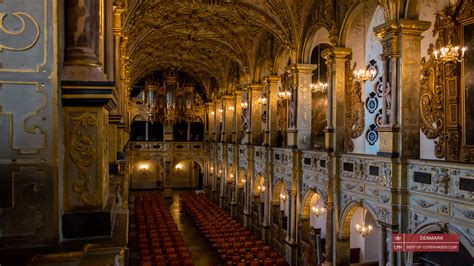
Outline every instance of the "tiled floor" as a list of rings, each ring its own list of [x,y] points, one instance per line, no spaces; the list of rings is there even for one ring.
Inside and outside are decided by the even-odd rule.
[[[218,265],[217,259],[215,257],[212,253],[206,241],[199,233],[194,225],[186,214],[180,213],[179,202],[179,191],[173,191],[173,198],[165,201],[170,207],[170,211],[176,223],[193,258],[195,266],[211,266]],[[131,266],[139,265],[138,260],[137,242],[136,235],[134,211],[134,192],[130,192],[130,234],[129,233],[130,262]]]

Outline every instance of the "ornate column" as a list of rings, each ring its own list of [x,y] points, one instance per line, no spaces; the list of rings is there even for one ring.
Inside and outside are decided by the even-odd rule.
[[[247,149],[248,166],[247,173],[247,179],[246,186],[247,190],[246,197],[246,207],[244,210],[244,223],[247,228],[251,228],[252,222],[251,220],[252,214],[253,189],[254,177],[255,179],[254,172],[254,153],[253,146],[248,146]]]
[[[104,28],[105,21],[112,21],[112,1],[65,1],[65,15],[66,27],[64,44],[65,48],[61,84],[61,93],[63,108],[64,146],[63,199],[62,231],[64,239],[72,239],[105,236],[110,236],[111,231],[116,213],[114,192],[110,192],[109,169],[109,161],[115,163],[117,159],[117,126],[121,118],[117,108],[121,99],[114,82],[108,82],[104,67],[108,66],[113,65],[113,56],[115,52],[112,45],[105,46],[105,39],[109,40],[113,33],[112,28]],[[113,78],[114,74],[112,69],[108,67],[109,80]],[[115,109],[114,115],[109,117],[110,111]]]
[[[328,197],[326,248],[327,256],[326,261],[328,265],[336,264],[343,261],[348,260],[349,252],[349,243],[347,238],[339,238],[337,229],[340,204],[339,200],[340,190],[339,157],[338,153],[344,152],[344,140],[346,133],[346,91],[346,76],[348,64],[351,53],[350,49],[338,47],[332,47],[322,51],[322,56],[326,59],[326,63],[328,67],[328,109],[327,116],[328,124],[325,133],[325,149],[329,152],[328,173]]]
[[[65,45],[63,73],[62,80],[101,81],[108,81],[104,69],[104,46],[105,34],[104,30],[105,12],[104,1],[99,1],[86,0],[82,1],[65,1],[65,20],[66,24],[65,39],[64,45]]]
[[[269,244],[271,239],[270,237],[271,227],[270,219],[271,213],[271,206],[272,206],[270,193],[271,193],[272,167],[271,159],[272,157],[272,152],[270,148],[266,148],[266,158],[264,180],[265,191],[264,192],[264,214],[262,224],[261,223],[263,233],[262,238],[265,242],[265,243]]]
[[[300,193],[302,180],[301,161],[301,150],[293,150],[292,180],[291,187],[288,192],[289,192],[288,198],[289,200],[289,227],[287,232],[288,236],[285,242],[286,249],[286,253],[290,255],[290,265],[296,265],[297,261],[298,252],[297,251],[298,241],[297,237],[298,233],[298,217],[300,202]]]
[[[378,128],[380,136],[380,146],[378,156],[399,157],[403,151],[402,157],[407,158],[419,158],[419,133],[420,129],[419,122],[419,110],[418,105],[420,96],[419,91],[420,82],[419,78],[420,74],[421,42],[422,37],[421,33],[428,29],[430,25],[430,22],[401,19],[398,23],[395,21],[390,21],[374,28],[375,33],[382,43],[383,51],[381,55],[383,59],[383,85],[382,112],[383,126]],[[400,73],[396,72],[400,69]]]
[[[222,99],[220,99],[215,102],[216,111],[215,109],[216,121],[215,119],[216,131],[215,140],[216,142],[220,142],[223,141],[222,134],[224,132],[223,117],[223,111],[224,113],[223,107],[223,103]]]
[[[235,96],[231,95],[225,95],[227,96],[223,96],[223,111],[224,115],[223,124],[223,132],[222,137],[223,135],[222,141],[226,143],[228,143],[232,142],[232,136],[234,131],[235,111]]]
[[[236,100],[235,107],[235,115],[234,124],[233,135],[232,139],[233,143],[240,144],[241,136],[242,118],[243,112],[242,112],[245,106],[243,106],[243,99],[242,97],[244,92],[239,89],[234,92],[235,96],[235,102]]]
[[[261,145],[261,119],[262,109],[261,104],[258,103],[258,98],[262,97],[262,84],[253,84],[247,85],[246,90],[246,96],[248,104],[247,115],[248,121],[248,125],[246,128],[244,140],[244,144]]]
[[[288,111],[289,111],[288,121],[287,142],[288,146],[303,149],[311,148],[311,94],[312,72],[316,69],[316,65],[304,64],[295,64],[287,71],[289,72],[288,79],[288,84],[291,94]]]
[[[334,240],[333,235],[336,230],[334,230],[334,210],[332,200],[332,198],[330,203],[329,201],[327,205],[326,226],[326,256],[325,265],[332,265],[333,259],[333,252]]]
[[[219,203],[221,208],[225,208],[225,195],[226,191],[227,179],[228,175],[230,174],[228,170],[227,159],[228,155],[227,154],[227,146],[223,142],[222,147],[222,169],[223,167],[222,172],[220,176],[220,184]]]
[[[327,117],[328,125],[326,129],[325,148],[330,152],[344,152],[345,120],[346,120],[345,105],[346,62],[350,59],[351,50],[347,48],[333,47],[323,50],[322,55],[326,60],[328,67],[328,82],[329,86],[328,91],[328,108]]]
[[[264,79],[268,84],[268,91],[267,95],[268,101],[267,126],[265,130],[265,145],[272,147],[276,146],[277,140],[277,123],[278,123],[277,119],[278,97],[280,77],[278,76],[270,76]]]

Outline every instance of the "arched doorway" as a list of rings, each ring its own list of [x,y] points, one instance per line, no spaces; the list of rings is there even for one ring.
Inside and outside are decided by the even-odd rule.
[[[318,261],[324,262],[326,257],[326,233],[327,211],[325,202],[319,193],[314,190],[310,190],[306,193],[303,204],[301,219],[301,233],[300,237],[301,241],[301,248],[300,261],[302,265],[316,265]]]
[[[271,244],[273,248],[282,254],[285,252],[284,247],[284,242],[287,235],[289,203],[288,198],[289,200],[288,188],[282,180],[280,180],[275,184],[272,195],[271,218],[271,222],[272,226],[271,233],[272,239]]]
[[[252,231],[258,236],[262,235],[261,223],[263,222],[264,208],[264,194],[266,189],[264,183],[264,179],[262,175],[257,175],[254,182],[253,191],[252,217]]]
[[[239,220],[243,225],[244,222],[244,218],[243,220],[244,214],[245,202],[246,192],[245,187],[247,183],[247,176],[244,169],[241,169],[239,173],[238,179],[239,185],[238,184],[237,201],[237,216]]]
[[[327,84],[328,80],[327,73],[327,66],[324,59],[321,55],[322,51],[332,46],[322,43],[313,48],[311,55],[311,64],[317,64],[317,69],[313,72],[312,79],[312,83],[316,86],[312,94],[312,137],[311,135],[313,148],[320,149],[324,148],[325,135],[324,130],[327,126],[327,110],[328,106],[327,91]]]
[[[131,179],[131,189],[142,189],[161,188],[163,179],[163,169],[161,165],[152,160],[143,160],[136,163],[132,166]]]
[[[146,139],[146,121],[142,121],[136,120],[132,122],[131,127],[131,132],[130,139],[133,141],[145,141]]]
[[[356,205],[349,210],[348,214],[344,220],[344,233],[349,233],[350,257],[350,263],[378,264],[379,258],[378,250],[380,245],[379,236],[381,233],[377,225],[377,221],[368,209],[360,205]],[[368,233],[364,233],[364,229],[361,228],[367,228]]]
[[[189,188],[202,189],[203,181],[203,175],[201,165],[197,162],[193,160],[187,159],[189,160],[182,160],[175,164],[172,170],[171,183],[173,188]]]

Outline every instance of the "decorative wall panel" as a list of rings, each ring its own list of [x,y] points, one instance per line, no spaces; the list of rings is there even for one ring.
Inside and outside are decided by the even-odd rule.
[[[0,153],[1,191],[3,195],[0,200],[0,248],[11,246],[13,238],[21,237],[22,241],[15,240],[15,246],[20,247],[57,243],[58,235],[58,207],[53,200],[57,197],[58,171],[58,143],[61,143],[58,127],[58,116],[57,87],[58,81],[56,55],[57,55],[56,40],[57,29],[52,23],[56,20],[57,0],[40,0],[36,1],[20,0],[0,0]]]

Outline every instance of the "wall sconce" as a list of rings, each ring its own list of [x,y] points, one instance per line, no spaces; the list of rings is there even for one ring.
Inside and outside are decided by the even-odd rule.
[[[259,104],[267,104],[268,100],[265,96],[262,96],[258,98],[257,101]]]
[[[149,170],[150,167],[149,164],[145,163],[143,163],[139,165],[139,169],[143,171],[145,171]]]
[[[246,102],[241,102],[241,107],[244,109],[248,108],[248,103]]]
[[[213,111],[210,112],[211,115],[215,115],[215,112]]]
[[[176,170],[181,170],[182,168],[182,164],[180,163],[178,163],[175,167]]]
[[[230,174],[230,178],[234,178],[234,175],[232,174]]]
[[[211,171],[215,170],[214,169],[211,165],[210,170]]]
[[[219,174],[222,174],[222,170],[219,170]]]
[[[241,183],[245,184],[246,183],[246,179],[245,178],[241,178]]]
[[[287,198],[286,194],[282,193],[280,195],[280,199],[284,202],[286,202]]]
[[[223,113],[223,109],[218,109],[219,114],[220,113]]]
[[[235,109],[235,107],[233,106],[229,106],[228,109],[230,111],[234,111]]]
[[[315,214],[316,218],[317,218],[325,212],[326,212],[326,208],[322,207],[314,206],[312,208],[312,212]]]
[[[262,185],[258,185],[257,188],[257,192],[264,192],[265,191],[265,187]]]

